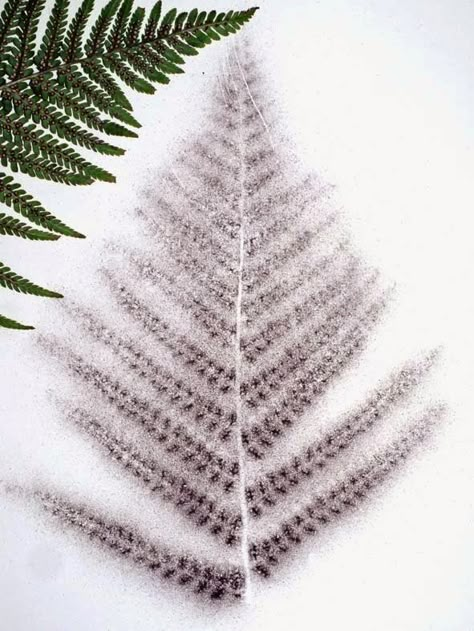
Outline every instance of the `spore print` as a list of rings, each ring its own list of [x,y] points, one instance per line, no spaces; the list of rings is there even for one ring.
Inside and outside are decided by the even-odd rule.
[[[173,512],[194,528],[194,545],[180,542],[180,525],[175,528],[173,545],[118,521],[105,512],[43,487],[36,490],[33,497],[66,528],[76,529],[92,542],[160,577],[210,599],[226,602],[244,598],[253,582],[275,575],[280,564],[298,556],[297,547],[326,528],[355,509],[425,441],[445,412],[442,405],[419,397],[423,382],[437,358],[437,351],[425,350],[379,378],[335,419],[322,419],[320,403],[350,369],[363,364],[367,344],[390,312],[388,306],[394,295],[377,272],[366,265],[353,246],[331,201],[331,187],[304,171],[280,137],[270,92],[245,43],[231,49],[216,83],[209,120],[155,181],[133,216],[141,245],[113,242],[99,272],[108,310],[67,299],[61,312],[64,321],[73,322],[82,342],[74,344],[59,332],[43,335],[39,342],[69,375],[75,395],[59,404],[64,421],[123,476],[133,479],[138,491],[147,490],[148,501]],[[205,552],[209,540],[219,549],[219,560]]]

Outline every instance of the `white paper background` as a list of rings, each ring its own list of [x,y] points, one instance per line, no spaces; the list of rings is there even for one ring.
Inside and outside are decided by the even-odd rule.
[[[253,604],[230,609],[199,610],[191,602],[176,601],[161,584],[132,570],[128,574],[118,561],[50,531],[9,500],[0,500],[0,629],[7,631],[171,631],[189,629],[196,631],[319,629],[326,631],[469,631],[474,628],[473,464],[474,432],[472,372],[474,307],[472,242],[474,127],[474,5],[466,0],[359,0],[299,1],[265,0],[249,31],[258,39],[280,103],[303,160],[337,186],[338,197],[357,244],[387,278],[398,283],[398,305],[385,335],[386,352],[400,353],[440,342],[445,348],[439,388],[451,410],[449,422],[428,451],[405,470],[367,509],[313,542],[312,551],[275,584],[258,590]],[[101,162],[120,177],[117,185],[98,184],[79,190],[35,182],[27,184],[57,215],[89,236],[87,242],[62,239],[56,243],[27,243],[2,238],[2,258],[18,272],[48,287],[67,290],[75,282],[94,290],[94,272],[104,233],[134,230],[127,211],[137,203],[139,188],[153,176],[150,169],[171,157],[175,141],[200,124],[207,89],[226,44],[216,44],[188,63],[188,71],[154,98],[134,94],[137,117],[143,124],[139,140],[129,142],[126,156]],[[46,426],[52,409],[45,392],[56,384],[30,351],[32,334],[1,331],[0,479],[14,479],[18,471],[32,473],[52,456],[59,471],[71,468],[71,451],[49,451],[48,434],[35,433],[35,427]],[[21,297],[1,291],[0,312],[43,328],[54,305],[33,297]],[[73,463],[87,472],[90,456],[84,448]],[[230,8],[220,1],[199,8]],[[190,9],[183,1],[174,5]]]

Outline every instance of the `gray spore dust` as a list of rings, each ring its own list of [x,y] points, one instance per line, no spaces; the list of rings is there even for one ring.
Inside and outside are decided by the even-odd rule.
[[[245,41],[230,49],[212,94],[208,120],[174,157],[169,169],[146,191],[133,219],[139,240],[111,244],[99,273],[107,308],[66,299],[60,311],[61,325],[38,341],[67,376],[74,394],[57,402],[64,422],[121,475],[132,480],[138,493],[146,491],[159,516],[163,506],[190,524],[194,536],[183,543],[179,524],[161,540],[158,527],[149,536],[90,502],[79,503],[66,492],[37,487],[30,496],[66,530],[70,529],[130,563],[209,599],[238,600],[249,594],[250,584],[277,575],[276,568],[288,558],[298,559],[298,544],[355,510],[425,441],[443,415],[444,407],[423,399],[423,383],[437,357],[437,351],[422,352],[384,375],[342,413],[326,420],[321,402],[351,369],[364,363],[368,343],[390,313],[388,307],[393,297],[378,273],[363,262],[331,201],[331,187],[303,170],[279,129],[269,88]],[[220,558],[206,552],[212,539]],[[64,331],[69,325],[80,334],[73,338]]]

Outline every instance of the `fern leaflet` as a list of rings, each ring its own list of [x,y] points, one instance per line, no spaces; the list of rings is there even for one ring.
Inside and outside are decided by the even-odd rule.
[[[9,216],[3,213],[0,213],[0,235],[5,235],[16,236],[27,239],[34,240],[48,240],[50,241],[59,239],[59,235],[49,232],[39,230],[22,222],[18,219]]]
[[[35,328],[30,325],[25,325],[4,316],[0,315],[0,326],[4,328],[18,330],[32,330]]]
[[[37,285],[15,273],[7,266],[0,262],[0,285],[11,290],[21,293],[39,296],[41,297],[62,298],[63,296],[56,292],[44,288]]]

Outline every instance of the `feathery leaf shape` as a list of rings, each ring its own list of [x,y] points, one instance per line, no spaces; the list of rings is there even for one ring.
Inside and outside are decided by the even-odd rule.
[[[212,41],[204,32],[212,27],[225,28],[226,34],[235,33],[253,17],[256,8],[218,15],[210,13],[206,23],[195,19],[195,13],[186,21],[187,13],[177,16],[176,10],[169,11],[160,23],[161,3],[157,3],[146,16],[144,8],[134,8],[133,0],[109,0],[93,23],[89,24],[95,0],[83,0],[72,19],[68,20],[69,0],[55,0],[42,34],[38,34],[38,28],[45,9],[45,0],[7,0],[0,15],[0,161],[3,166],[33,177],[70,185],[88,185],[96,181],[115,182],[114,176],[81,156],[71,145],[106,155],[122,155],[125,150],[104,140],[99,134],[124,138],[136,138],[140,124],[131,113],[133,109],[119,82],[139,92],[152,94],[156,91],[153,83],[168,84],[170,76],[184,72],[180,66],[185,62],[173,49],[181,46],[186,48],[186,54],[197,54],[197,50]],[[24,203],[27,192],[21,191],[23,203],[5,203],[28,219],[57,234],[49,239],[25,224],[3,218],[0,234],[40,240],[53,240],[59,236],[83,237],[76,231],[68,228],[44,209],[32,211],[33,202]],[[11,319],[0,320],[0,327]]]
[[[23,0],[7,0],[0,15],[0,57],[3,63],[9,50],[9,46],[12,39],[16,32],[16,27],[21,14],[21,8],[23,4]]]
[[[85,51],[88,56],[96,55],[103,52],[106,38],[114,16],[120,5],[120,0],[110,0],[101,11],[91,30],[91,33],[85,47]]]
[[[208,126],[190,140],[135,215],[143,234],[140,246],[113,244],[120,266],[111,261],[101,272],[109,307],[100,311],[69,302],[61,307],[61,324],[81,329],[80,345],[55,332],[41,338],[41,347],[66,368],[78,394],[63,404],[64,417],[122,476],[143,501],[156,505],[163,534],[153,537],[103,508],[70,500],[66,492],[37,489],[34,496],[48,512],[102,546],[145,569],[210,598],[241,598],[252,581],[275,574],[275,568],[309,537],[360,505],[428,436],[443,413],[442,407],[423,400],[421,386],[438,354],[433,351],[394,368],[340,414],[332,413],[325,396],[361,362],[371,361],[366,346],[385,309],[388,296],[377,274],[365,266],[353,249],[329,201],[330,190],[315,177],[302,174],[275,135],[270,105],[254,62],[244,62],[233,51],[227,76],[219,78]],[[193,14],[180,21],[207,19]],[[183,543],[187,525],[194,534]]]
[[[67,24],[67,17],[69,4],[68,0],[56,0],[46,27],[42,42],[35,58],[35,63],[38,70],[43,71],[57,66],[60,62],[60,55]]]
[[[60,236],[53,233],[39,230],[3,213],[0,213],[0,235],[5,235],[16,236],[32,240],[57,240]]]
[[[41,287],[32,283],[26,279],[15,273],[11,269],[0,262],[0,285],[9,289],[22,293],[45,297],[60,298],[63,296],[58,293]]]
[[[70,228],[43,208],[40,203],[22,189],[20,184],[16,183],[13,177],[0,172],[0,201],[2,202],[26,218],[33,223],[56,234],[80,238],[84,238],[84,235]]]
[[[82,44],[87,23],[90,15],[93,9],[94,0],[83,0],[83,1],[72,20],[66,35],[62,53],[63,60],[66,64],[70,64],[82,57]]]
[[[0,322],[2,327],[5,328],[16,330],[30,330],[34,329],[34,327],[30,325],[25,325],[13,320],[0,315]]]
[[[33,61],[35,53],[36,36],[40,17],[45,5],[45,0],[27,0],[19,19],[17,36],[12,41],[12,46],[10,51],[12,63],[8,69],[9,77],[14,81],[23,80],[33,73]]]

